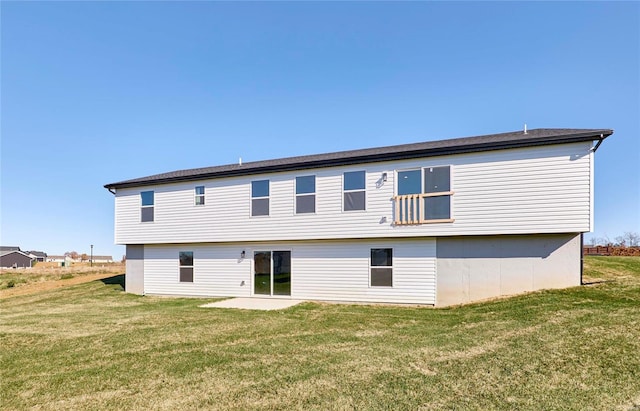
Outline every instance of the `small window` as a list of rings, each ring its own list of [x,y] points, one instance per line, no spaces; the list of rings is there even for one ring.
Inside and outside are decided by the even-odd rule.
[[[365,171],[357,171],[355,172],[345,172],[343,175],[343,207],[344,211],[366,210],[366,202],[365,185],[366,175]]]
[[[198,186],[196,187],[195,188],[195,205],[204,205],[205,203],[205,187],[203,186]]]
[[[179,276],[180,282],[193,282],[194,267],[193,266],[193,252],[189,251],[180,251],[179,254],[179,265],[180,263],[179,272]]]
[[[259,181],[252,181],[251,186],[251,216],[269,216],[269,180],[261,180]]]
[[[154,191],[146,191],[141,193],[141,222],[154,222]]]
[[[315,176],[303,176],[299,177],[296,177],[296,214],[309,213],[315,213],[315,202],[316,180]]]
[[[392,248],[381,248],[379,249],[371,249],[370,274],[370,283],[372,287],[392,287],[393,281],[393,270],[392,265],[393,267]]]

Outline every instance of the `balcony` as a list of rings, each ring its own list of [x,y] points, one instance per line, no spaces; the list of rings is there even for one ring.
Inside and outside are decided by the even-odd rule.
[[[448,192],[428,193],[401,195],[393,196],[394,206],[394,225],[414,225],[440,223],[447,223],[454,222],[454,219],[450,218],[450,203],[447,201],[446,213],[442,213],[442,206],[440,210],[426,209],[429,207],[427,199],[440,197],[450,199],[454,192],[450,191]]]

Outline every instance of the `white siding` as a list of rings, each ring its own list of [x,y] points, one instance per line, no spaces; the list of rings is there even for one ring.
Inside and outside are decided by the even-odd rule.
[[[182,295],[195,296],[250,296],[250,259],[240,259],[240,246],[223,245],[184,244],[180,245],[144,246],[144,293],[149,294]],[[178,257],[180,251],[192,251],[194,255],[194,283],[179,282],[179,262]]]
[[[405,303],[435,304],[435,286],[436,248],[434,239],[401,240],[352,241],[333,241],[253,244],[246,247],[239,244],[229,245],[209,244],[157,245],[145,246],[144,283],[145,294],[154,294],[204,296],[251,296],[253,288],[253,251],[291,250],[292,263],[292,280],[291,298],[299,299]],[[371,248],[393,248],[393,287],[369,287],[369,261]],[[179,267],[178,256],[179,251],[194,251],[194,283],[179,283],[178,278]],[[240,259],[241,250],[246,251],[246,259]]]
[[[252,177],[237,177],[118,190],[116,197],[116,242],[120,244],[201,243],[220,242],[306,240],[352,238],[376,238],[434,236],[582,232],[590,231],[591,207],[591,156],[589,143],[571,144],[504,150],[410,160],[257,175]],[[455,222],[410,226],[393,226],[393,201],[396,170],[439,165],[452,165],[452,216]],[[367,211],[342,212],[342,172],[366,170]],[[294,215],[294,176],[316,174],[316,214]],[[270,179],[270,216],[250,217],[251,180]],[[140,223],[140,191],[155,190],[155,222]],[[195,185],[205,185],[206,206],[194,206],[194,189]],[[377,186],[383,172],[388,172],[388,182]]]

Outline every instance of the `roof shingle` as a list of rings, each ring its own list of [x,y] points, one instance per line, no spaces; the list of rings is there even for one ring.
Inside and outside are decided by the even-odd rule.
[[[110,189],[144,186],[177,182],[272,172],[297,170],[304,169],[415,158],[523,147],[600,140],[604,139],[614,132],[610,129],[532,129],[525,134],[522,130],[504,133],[424,142],[311,155],[284,158],[218,166],[180,170],[133,179],[107,184],[103,187]]]

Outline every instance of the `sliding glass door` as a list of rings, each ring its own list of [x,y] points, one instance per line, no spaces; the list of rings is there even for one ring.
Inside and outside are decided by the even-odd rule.
[[[274,295],[291,296],[291,251],[254,251],[254,295],[265,295],[269,296]]]

